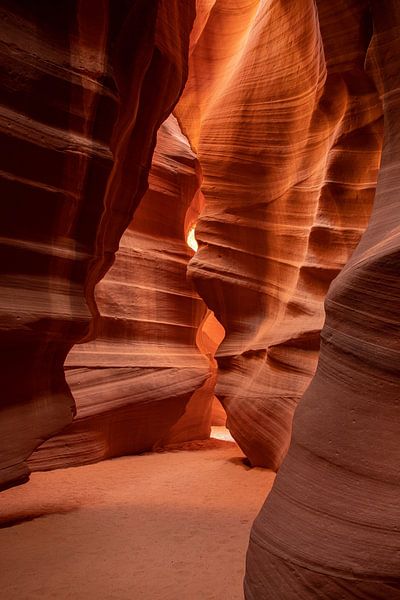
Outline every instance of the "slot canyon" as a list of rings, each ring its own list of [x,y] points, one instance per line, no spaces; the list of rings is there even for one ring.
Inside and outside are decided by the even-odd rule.
[[[400,600],[400,1],[388,0],[1,0],[1,226],[0,597],[9,600]]]

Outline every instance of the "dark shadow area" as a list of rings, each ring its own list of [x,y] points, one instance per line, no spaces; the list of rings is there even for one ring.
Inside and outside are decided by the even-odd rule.
[[[229,459],[228,459],[230,463],[234,464],[234,465],[242,467],[246,469],[246,470],[250,470],[254,468],[247,457],[233,457]]]
[[[53,515],[60,515],[67,514],[74,511],[79,509],[77,508],[79,507],[75,508],[52,510],[23,515],[24,514],[14,516],[10,518],[0,516],[0,529],[8,528],[17,525],[27,522],[42,518]]]

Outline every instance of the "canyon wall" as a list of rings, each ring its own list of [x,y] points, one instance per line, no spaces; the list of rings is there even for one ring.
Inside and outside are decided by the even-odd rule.
[[[185,234],[200,208],[199,191],[201,176],[199,164],[186,139],[181,133],[176,119],[171,115],[159,130],[149,178],[149,187],[121,240],[114,264],[96,288],[95,297],[100,316],[96,324],[96,340],[76,345],[66,359],[66,376],[77,405],[77,414],[72,424],[58,435],[45,442],[28,461],[32,470],[68,466],[148,450],[180,441],[208,437],[210,432],[211,406],[214,383],[211,360],[197,346],[198,331],[206,314],[206,307],[186,278],[187,264],[193,252],[186,243]]]
[[[330,285],[352,255],[368,223],[374,198],[383,134],[381,92],[387,105],[396,95],[384,86],[393,80],[392,51],[375,48],[388,32],[374,36],[371,48],[372,20],[369,1],[257,0],[198,0],[195,21],[194,0],[143,0],[127,4],[75,0],[61,8],[45,3],[3,1],[1,49],[6,106],[2,113],[2,130],[7,150],[3,180],[5,202],[1,209],[4,276],[0,301],[3,390],[0,436],[1,486],[27,479],[27,457],[31,470],[73,465],[155,448],[209,435],[214,388],[228,415],[228,427],[252,464],[278,469],[288,449],[294,411],[316,370],[324,315],[324,299]],[[335,293],[350,274],[355,257],[331,289],[327,302],[328,320],[322,340],[325,348],[328,328],[344,327],[345,313],[336,309]],[[306,398],[313,395],[322,372],[349,368],[328,347]],[[184,240],[194,222],[199,249],[194,255]],[[367,300],[351,290],[347,304]],[[396,22],[396,9],[388,1],[384,7]],[[341,352],[352,355],[343,336]],[[157,130],[158,140],[146,192]]]
[[[352,257],[330,288],[326,300],[326,320],[322,333],[321,354],[317,371],[295,414],[291,446],[271,493],[253,527],[248,554],[245,587],[247,600],[275,599],[280,600],[358,598],[377,600],[400,600],[400,470],[400,421],[399,417],[400,367],[400,104],[400,5],[394,0],[372,1],[373,35],[366,59],[366,69],[374,79],[383,101],[385,125],[383,155],[372,216],[367,230]],[[320,1],[318,5],[322,11],[331,3]]]
[[[188,83],[174,113],[197,153],[202,167],[205,205],[195,231],[200,248],[189,264],[189,274],[201,296],[226,330],[226,337],[217,352],[218,370],[216,393],[227,411],[229,430],[253,464],[278,469],[288,448],[293,413],[315,370],[318,357],[320,332],[324,318],[323,300],[331,282],[349,258],[367,224],[373,200],[381,151],[382,129],[382,108],[376,89],[363,65],[371,31],[366,2],[319,3],[318,11],[313,0],[272,1],[241,0],[235,2],[202,0],[198,5],[198,16],[192,33]]]
[[[2,143],[6,151],[3,155],[1,222],[2,233],[1,350],[2,392],[0,430],[1,486],[24,481],[28,475],[26,459],[36,447],[71,421],[74,413],[74,401],[64,377],[63,364],[70,348],[87,334],[92,316],[99,317],[94,297],[94,287],[111,265],[122,234],[130,222],[134,210],[145,191],[157,131],[178,99],[186,79],[189,36],[195,14],[194,2],[187,0],[142,0],[132,3],[97,2],[82,0],[60,3],[4,0],[1,10],[1,51],[4,104],[1,114]],[[92,323],[90,337],[96,337],[96,324]]]

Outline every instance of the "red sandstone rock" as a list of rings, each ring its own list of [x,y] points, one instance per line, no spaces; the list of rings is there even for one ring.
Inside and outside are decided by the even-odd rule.
[[[71,346],[86,334],[91,315],[97,313],[93,288],[110,267],[120,238],[145,190],[157,129],[176,103],[185,80],[189,36],[194,16],[192,0],[140,0],[127,4],[78,0],[63,3],[33,3],[5,1],[1,10],[1,57],[3,65],[2,85],[5,92],[1,118],[4,152],[3,158],[1,215],[3,280],[1,293],[2,403],[0,439],[1,485],[26,479],[28,470],[24,461],[39,444],[71,421],[75,404],[63,375],[63,362]]]
[[[207,309],[186,277],[187,264],[193,253],[186,243],[186,232],[191,219],[198,215],[197,196],[200,183],[200,170],[198,162],[176,120],[172,115],[160,128],[149,178],[149,188],[121,240],[114,264],[108,273],[96,288],[96,303],[101,316],[96,325],[96,340],[76,345],[66,359],[66,376],[77,405],[77,416],[67,429],[41,446],[29,461],[31,468],[40,469],[90,462],[112,456],[150,450],[158,445],[208,437],[210,432],[211,405],[215,380],[211,372],[212,365],[200,341],[201,351],[196,340]]]
[[[367,224],[374,192],[382,135],[382,106],[375,87],[383,94],[387,132],[383,166],[374,213],[366,236],[329,293],[319,370],[296,415],[293,444],[270,499],[256,523],[249,548],[246,593],[249,600],[359,597],[391,600],[399,597],[398,421],[394,417],[399,395],[398,374],[399,229],[397,203],[398,124],[397,119],[399,10],[393,2],[373,3],[376,33],[364,68],[371,31],[369,3],[362,1],[199,0],[197,17],[191,37],[191,67],[188,85],[172,119],[163,127],[148,191],[133,219],[133,212],[145,191],[156,131],[178,98],[183,84],[192,12],[189,1],[145,0],[125,12],[111,3],[103,13],[90,1],[49,9],[15,7],[3,18],[6,58],[6,192],[13,200],[1,209],[7,273],[1,297],[5,378],[1,436],[2,483],[24,478],[27,470],[23,462],[35,447],[70,421],[73,402],[62,373],[62,364],[71,346],[85,335],[92,312],[95,316],[89,336],[68,356],[67,375],[78,405],[77,419],[31,457],[34,469],[77,464],[208,434],[215,367],[213,357],[224,333],[212,310],[228,333],[218,351],[219,376],[216,390],[229,414],[229,427],[253,463],[278,468],[288,446],[293,410],[315,371],[323,316],[323,301],[330,283],[349,258]],[[189,254],[183,238],[203,205],[196,231],[200,246],[188,272],[208,307],[208,312],[184,277]],[[106,274],[126,227],[114,267]]]
[[[326,320],[322,333],[322,347],[317,371],[295,414],[291,446],[272,491],[253,527],[247,559],[246,600],[352,599],[395,600],[400,599],[400,421],[399,416],[400,378],[400,208],[399,203],[400,119],[400,83],[399,56],[400,6],[395,0],[373,1],[373,35],[367,55],[367,70],[375,80],[383,101],[385,124],[385,137],[381,167],[372,216],[367,230],[352,257],[330,288],[326,301]],[[370,19],[367,3],[353,2],[348,8],[359,21]],[[333,8],[333,4],[322,0],[318,3],[320,18],[326,17]],[[330,21],[345,13],[345,6],[337,3]],[[341,32],[347,37],[352,32],[342,27]]]
[[[313,1],[271,2],[217,0],[213,4],[203,1],[194,27],[188,84],[175,110],[182,127],[198,154],[202,169],[205,206],[195,231],[200,247],[188,270],[199,292],[227,332],[217,354],[219,368],[216,391],[228,414],[228,428],[253,464],[277,469],[288,449],[293,411],[315,371],[319,348],[319,336],[324,317],[323,302],[330,283],[349,258],[367,224],[375,187],[381,147],[381,104],[373,84],[363,68],[369,30],[362,3],[346,10],[323,4],[318,15]]]

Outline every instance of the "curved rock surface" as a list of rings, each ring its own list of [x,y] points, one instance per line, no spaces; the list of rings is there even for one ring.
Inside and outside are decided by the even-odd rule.
[[[146,188],[156,132],[177,101],[186,77],[189,36],[194,17],[194,3],[190,0],[139,0],[132,3],[96,2],[92,0],[74,0],[62,3],[4,1],[1,10],[1,52],[4,104],[1,114],[1,130],[6,151],[3,157],[1,212],[3,281],[1,294],[2,404],[0,439],[1,472],[0,485],[24,481],[28,473],[25,460],[37,446],[72,420],[74,402],[63,373],[63,362],[72,345],[86,335],[92,314],[97,315],[93,288],[110,266],[120,238]]]
[[[72,424],[58,436],[51,438],[34,453],[29,462],[31,468],[40,469],[81,464],[109,457],[149,450],[156,446],[209,437],[214,380],[210,361],[197,345],[198,330],[208,310],[186,278],[187,264],[193,252],[186,243],[185,235],[190,223],[198,214],[198,194],[201,176],[198,161],[172,114],[159,130],[149,178],[149,187],[120,243],[114,265],[96,288],[96,303],[101,316],[96,325],[96,340],[76,345],[66,359],[66,376],[77,405],[77,415]]]
[[[318,11],[313,0],[259,2],[255,0],[201,1],[191,40],[191,54],[188,83],[175,111],[182,127],[198,154],[202,168],[205,205],[195,231],[200,247],[188,269],[201,296],[227,332],[217,354],[219,369],[216,391],[228,414],[228,428],[253,464],[277,469],[288,449],[293,411],[316,369],[320,333],[324,317],[323,302],[330,283],[349,258],[367,224],[374,194],[381,150],[382,128],[382,108],[376,89],[363,67],[371,30],[366,2],[319,3]]]
[[[366,64],[381,94],[384,109],[385,133],[381,167],[372,216],[367,230],[351,259],[330,288],[326,301],[326,320],[322,333],[322,348],[317,372],[295,414],[291,446],[272,491],[253,527],[247,559],[246,600],[272,599],[277,600],[360,598],[374,600],[398,600],[400,596],[400,444],[399,400],[400,396],[400,178],[399,174],[400,150],[400,5],[394,0],[372,2],[374,34],[368,52]],[[321,11],[332,3],[319,2]],[[361,3],[353,3],[355,13]]]

